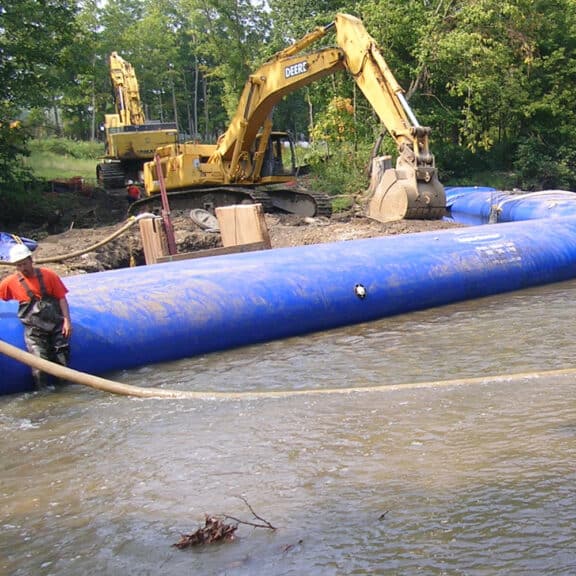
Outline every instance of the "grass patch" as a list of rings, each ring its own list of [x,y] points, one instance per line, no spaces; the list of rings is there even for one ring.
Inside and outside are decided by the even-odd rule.
[[[50,139],[34,140],[29,141],[30,156],[23,159],[23,164],[31,170],[35,177],[48,180],[57,179],[66,179],[79,176],[88,181],[96,181],[96,167],[100,157],[104,152],[104,147],[102,143],[92,142],[81,142],[59,138],[48,138]]]
[[[59,156],[49,152],[33,152],[30,157],[24,158],[24,165],[30,168],[36,177],[49,180],[56,179],[66,179],[79,176],[87,180],[95,180],[97,160],[78,159]]]

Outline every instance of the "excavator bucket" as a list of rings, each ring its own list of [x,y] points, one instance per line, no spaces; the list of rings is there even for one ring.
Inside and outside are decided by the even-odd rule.
[[[366,216],[382,223],[405,219],[424,219],[429,220],[440,219],[446,214],[446,198],[443,185],[438,180],[436,170],[432,168],[423,168],[415,169],[409,166],[403,166],[395,168],[388,168],[382,172],[379,181],[371,186],[372,192],[368,200],[366,211]]]

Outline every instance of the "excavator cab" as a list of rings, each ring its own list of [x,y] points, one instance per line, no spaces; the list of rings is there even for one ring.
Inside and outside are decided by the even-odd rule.
[[[283,177],[296,175],[296,161],[295,146],[293,140],[287,132],[271,132],[265,151],[261,174],[263,178],[268,177]],[[259,146],[258,137],[256,143],[256,149]]]

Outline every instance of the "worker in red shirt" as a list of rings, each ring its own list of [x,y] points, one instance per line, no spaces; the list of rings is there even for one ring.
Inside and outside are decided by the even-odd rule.
[[[141,190],[132,180],[128,180],[127,185],[127,199],[129,204],[131,204],[139,199],[141,195]]]
[[[24,327],[24,338],[29,352],[41,358],[66,366],[68,365],[70,353],[70,338],[72,329],[68,302],[66,296],[68,290],[58,275],[48,268],[36,268],[33,264],[31,252],[25,244],[16,244],[10,249],[9,261],[16,266],[16,272],[4,278],[0,283],[0,300],[17,300],[19,304],[18,315]],[[35,384],[39,390],[48,386],[48,375],[33,367],[32,372]]]

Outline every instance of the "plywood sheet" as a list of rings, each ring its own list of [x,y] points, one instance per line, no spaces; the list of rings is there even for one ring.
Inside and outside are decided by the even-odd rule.
[[[266,248],[271,248],[269,232],[267,228],[263,211],[261,204],[251,204],[247,205],[236,205],[216,208],[216,214],[219,224],[223,247],[260,242],[263,242]]]
[[[139,225],[141,238],[146,264],[155,264],[159,258],[168,254],[168,249],[162,221],[160,218],[147,218],[139,221]]]

